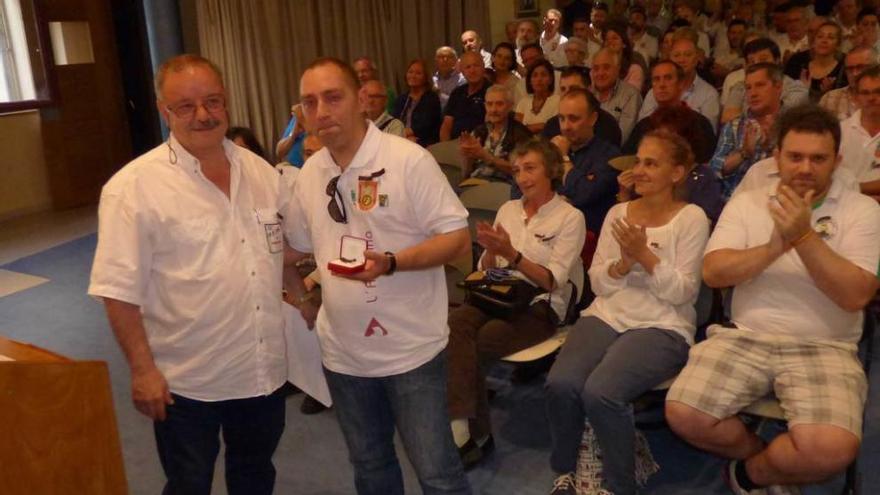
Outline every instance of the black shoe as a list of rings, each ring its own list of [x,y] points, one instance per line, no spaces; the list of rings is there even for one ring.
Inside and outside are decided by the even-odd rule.
[[[483,458],[483,451],[476,443],[473,438],[469,438],[465,444],[457,449],[463,466],[466,471],[475,467]]]
[[[494,439],[490,433],[479,447],[482,453],[483,457],[487,457],[493,452],[495,448]]]
[[[302,414],[308,415],[312,415],[320,413],[328,409],[328,408],[318,401],[312,397],[308,395],[306,395],[301,405],[300,410]]]

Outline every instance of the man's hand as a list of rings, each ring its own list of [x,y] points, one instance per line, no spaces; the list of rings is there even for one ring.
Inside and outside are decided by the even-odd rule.
[[[744,159],[748,159],[754,156],[756,152],[758,144],[761,139],[761,132],[758,124],[748,119],[745,123],[746,127],[744,136],[742,149],[741,153]]]
[[[368,250],[364,252],[365,260],[365,269],[357,273],[349,274],[334,273],[334,275],[345,278],[355,280],[366,282],[370,282],[387,273],[390,267],[390,261],[389,257],[382,253]]]
[[[561,135],[557,135],[552,138],[550,142],[556,145],[562,155],[565,156],[569,153],[571,146],[571,142],[565,137]]]
[[[319,305],[315,303],[313,299],[309,299],[300,304],[298,308],[300,312],[302,317],[306,321],[308,330],[313,330],[319,309]]]
[[[164,421],[166,417],[166,406],[174,403],[164,375],[154,366],[142,371],[132,371],[131,379],[132,399],[137,410],[154,421]]]
[[[811,224],[812,204],[814,190],[809,190],[803,198],[788,186],[781,184],[777,191],[777,197],[778,205],[771,202],[769,206],[769,212],[776,226],[786,243],[790,243],[804,237],[812,228]]]

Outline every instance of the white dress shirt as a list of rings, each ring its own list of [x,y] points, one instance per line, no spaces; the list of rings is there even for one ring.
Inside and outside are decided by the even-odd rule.
[[[880,132],[872,137],[861,124],[861,110],[857,110],[853,115],[841,122],[841,137],[840,154],[842,159],[841,166],[848,169],[856,178],[860,182],[867,182],[880,179],[880,153],[878,149],[880,145]]]
[[[202,174],[198,160],[186,151],[172,135],[167,143],[162,144],[125,166],[103,187],[99,209],[98,243],[88,291],[92,296],[119,300],[140,306],[148,340],[157,368],[163,373],[172,392],[195,400],[214,401],[269,395],[283,384],[287,375],[281,293],[283,242],[280,212],[286,208],[290,195],[278,172],[253,153],[226,140],[223,145],[232,169],[229,198]]]
[[[548,269],[557,285],[553,292],[539,295],[534,300],[548,300],[561,321],[565,318],[572,290],[569,280],[574,284],[580,294],[583,288],[583,270],[580,256],[586,235],[585,221],[582,213],[557,194],[549,202],[542,206],[531,219],[527,219],[521,199],[507,201],[498,211],[494,225],[501,225],[509,234],[512,246],[527,259]],[[505,266],[508,262],[499,256],[496,260],[496,266]],[[536,285],[519,272],[515,270],[514,275]]]

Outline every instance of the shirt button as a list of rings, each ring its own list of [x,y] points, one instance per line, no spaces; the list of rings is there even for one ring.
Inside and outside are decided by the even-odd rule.
[[[241,243],[245,243],[245,239],[243,237],[241,240]]]
[[[255,271],[252,271],[251,274],[253,276],[255,276]]]
[[[257,312],[258,311],[260,310],[260,306],[258,304],[256,307]]]

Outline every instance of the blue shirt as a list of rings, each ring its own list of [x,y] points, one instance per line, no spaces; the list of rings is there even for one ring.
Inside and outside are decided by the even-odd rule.
[[[741,115],[724,125],[721,131],[715,152],[709,163],[710,167],[719,178],[721,182],[722,194],[725,201],[729,199],[735,189],[753,164],[770,156],[772,149],[772,143],[768,137],[763,138],[763,143],[759,142],[752,157],[744,160],[733,172],[727,175],[723,175],[723,166],[726,159],[732,152],[742,149],[745,136],[745,131],[752,119],[749,115],[743,116]]]
[[[297,168],[301,168],[304,163],[303,152],[303,144],[306,134],[305,132],[301,133],[295,138],[292,146],[286,157],[286,161]],[[290,120],[282,136],[287,137],[291,135],[296,124],[297,119],[294,115]]]
[[[609,160],[620,155],[620,148],[594,136],[588,143],[577,149],[569,152],[573,167],[566,177],[559,192],[570,200],[572,205],[579,209],[584,215],[588,230],[598,235],[608,210],[616,203],[616,194],[618,190],[617,177],[619,172],[608,164]]]

